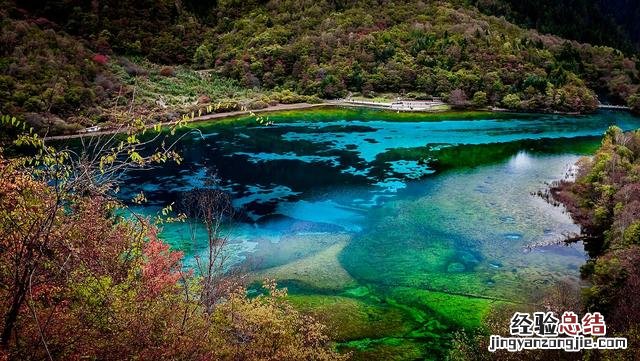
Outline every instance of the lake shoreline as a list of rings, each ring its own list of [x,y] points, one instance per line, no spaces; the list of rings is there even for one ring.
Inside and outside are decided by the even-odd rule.
[[[460,110],[452,109],[450,105],[442,102],[434,103],[435,108],[414,108],[410,105],[416,101],[401,101],[398,103],[407,103],[401,106],[395,107],[393,103],[362,102],[356,101],[334,100],[325,100],[320,103],[306,103],[278,104],[260,109],[250,110],[240,110],[208,114],[195,117],[187,121],[189,123],[194,123],[254,114],[296,110],[303,110],[316,108],[329,107],[366,108],[399,113],[410,113],[433,114],[452,112],[463,112],[466,110]],[[43,138],[46,140],[65,140],[85,137],[86,136],[97,136],[108,135],[126,132],[130,128],[126,127],[124,128],[115,128],[93,131],[87,131],[63,135],[47,136]],[[567,113],[557,112],[550,113],[544,112],[521,112],[495,107],[491,107],[484,109],[477,109],[472,111],[500,114],[508,113],[519,114],[543,114],[566,115],[587,115],[583,113],[575,113],[571,112]],[[159,124],[164,127],[174,125],[179,121],[168,121],[170,122],[152,123],[146,125],[147,129],[155,127]],[[611,110],[611,108],[598,106],[598,110]],[[437,108],[444,105],[448,109]]]
[[[279,104],[260,109],[252,110],[241,110],[226,112],[208,114],[199,116],[189,120],[188,123],[195,123],[218,119],[224,119],[232,117],[246,115],[262,113],[283,111],[292,110],[301,110],[332,105],[327,103],[295,103],[293,104]],[[96,136],[107,135],[126,132],[128,128],[116,128],[114,129],[108,129],[90,132],[86,132],[63,135],[49,136],[44,138],[46,140],[61,140],[79,138],[86,136]],[[179,121],[168,121],[170,122],[151,123],[144,126],[148,129],[154,127],[159,124],[164,127],[176,124]]]

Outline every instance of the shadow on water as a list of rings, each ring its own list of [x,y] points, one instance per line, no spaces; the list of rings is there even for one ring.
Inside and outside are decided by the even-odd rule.
[[[205,185],[214,175],[222,180],[221,187],[231,193],[239,215],[230,230],[233,260],[249,271],[248,278],[255,283],[268,276],[289,288],[291,302],[297,307],[318,317],[328,326],[341,349],[355,351],[354,359],[371,360],[400,359],[441,359],[446,354],[453,330],[477,328],[490,308],[504,302],[526,302],[531,295],[539,294],[556,280],[568,277],[578,279],[585,255],[581,245],[536,247],[535,244],[552,244],[578,229],[563,211],[530,194],[546,187],[545,183],[561,178],[580,156],[592,153],[599,144],[599,137],[611,123],[627,129],[640,127],[640,120],[625,113],[607,113],[576,117],[477,113],[425,115],[388,113],[363,109],[326,108],[309,111],[293,111],[267,115],[275,126],[257,126],[254,119],[244,118],[189,125],[200,128],[203,135],[189,134],[179,142],[176,149],[184,158],[183,163],[129,174],[119,196],[126,202],[142,190],[150,202],[137,210],[150,215],[178,198],[182,192]],[[161,237],[185,253],[187,264],[204,251],[205,240],[185,241],[183,224],[166,224]]]

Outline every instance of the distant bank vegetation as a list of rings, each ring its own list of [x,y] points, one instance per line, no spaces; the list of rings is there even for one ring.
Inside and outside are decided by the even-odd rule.
[[[289,101],[310,99],[305,97],[338,98],[353,93],[371,96],[381,93],[416,94],[421,98],[440,97],[459,107],[481,107],[489,105],[520,111],[590,112],[596,109],[597,101],[628,105],[640,110],[638,57],[604,46],[592,46],[521,28],[501,18],[485,15],[491,7],[483,6],[484,14],[462,1],[421,2],[354,1],[178,2],[164,0],[145,3],[129,1],[103,1],[98,4],[75,1],[21,2],[3,1],[0,37],[0,112],[20,115],[33,125],[57,132],[69,132],[104,121],[117,121],[120,112],[135,111],[144,118],[167,116],[165,108],[208,100],[239,101],[240,106],[260,107],[280,99],[269,94],[287,92]]]

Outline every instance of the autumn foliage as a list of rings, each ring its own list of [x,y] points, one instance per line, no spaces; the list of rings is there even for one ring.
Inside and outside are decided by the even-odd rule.
[[[585,158],[578,163],[577,179],[561,182],[552,189],[552,194],[567,207],[573,218],[582,228],[585,247],[589,252],[591,258],[581,269],[582,276],[591,282],[591,286],[583,291],[584,307],[588,310],[596,310],[604,313],[607,318],[607,325],[612,333],[628,337],[630,344],[626,354],[611,354],[611,359],[637,359],[637,347],[640,342],[640,338],[637,325],[640,321],[640,131],[624,133],[618,127],[610,127],[605,134],[600,148],[593,158]]]
[[[38,179],[19,161],[0,158],[0,305],[2,333],[0,359],[23,360],[72,360],[89,359],[112,360],[134,359],[143,360],[334,360],[343,358],[333,351],[321,325],[293,309],[286,301],[286,291],[277,289],[273,283],[267,283],[261,295],[249,299],[244,288],[235,288],[211,310],[203,306],[198,295],[202,288],[200,278],[181,264],[181,254],[173,251],[157,237],[157,229],[146,219],[126,216],[120,205],[102,195],[79,195],[62,193],[55,186]]]

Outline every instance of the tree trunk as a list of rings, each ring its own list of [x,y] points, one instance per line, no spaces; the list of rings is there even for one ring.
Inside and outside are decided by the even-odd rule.
[[[0,337],[0,345],[6,346],[9,342],[12,333],[15,327],[18,315],[24,299],[25,293],[25,289],[21,286],[18,291],[15,295],[12,303],[10,308],[5,316],[5,320],[4,327],[2,333]]]

